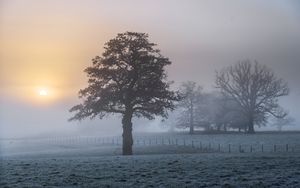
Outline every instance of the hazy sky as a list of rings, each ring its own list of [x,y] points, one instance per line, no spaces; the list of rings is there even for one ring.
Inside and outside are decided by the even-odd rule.
[[[272,68],[278,76],[283,78],[289,82],[291,89],[291,95],[282,100],[282,105],[290,111],[291,115],[299,121],[300,75],[300,2],[296,0],[250,0],[231,0],[227,1],[213,0],[187,0],[183,1],[167,0],[146,1],[140,0],[109,0],[105,1],[87,0],[83,1],[67,0],[0,0],[0,103],[0,136],[14,136],[53,132],[94,129],[104,133],[118,126],[121,132],[121,126],[118,120],[114,119],[102,121],[84,121],[80,123],[68,123],[67,119],[72,115],[67,112],[71,106],[78,103],[77,95],[78,89],[85,87],[86,79],[83,69],[89,65],[93,57],[102,53],[104,43],[121,32],[130,31],[145,32],[149,34],[151,41],[157,43],[163,54],[171,59],[173,63],[168,69],[169,79],[175,81],[175,86],[184,81],[191,80],[196,81],[207,89],[213,89],[215,71],[245,58],[254,59]],[[48,96],[39,95],[40,90],[47,90]],[[147,129],[156,122],[148,122]]]

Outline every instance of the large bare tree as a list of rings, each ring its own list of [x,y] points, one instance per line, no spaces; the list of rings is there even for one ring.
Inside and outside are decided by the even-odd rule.
[[[217,73],[216,78],[216,84],[223,94],[230,97],[238,103],[243,113],[247,117],[248,123],[248,133],[254,133],[254,125],[257,124],[258,125],[267,121],[268,116],[271,115],[278,118],[282,118],[286,116],[286,114],[283,109],[279,106],[278,101],[279,97],[288,95],[289,91],[288,85],[283,79],[277,78],[273,72],[267,67],[256,62],[256,61],[252,64],[250,60],[241,61],[234,65],[226,68]]]
[[[177,93],[169,90],[170,82],[166,81],[167,76],[165,70],[165,66],[170,65],[169,59],[161,55],[159,50],[154,48],[157,45],[148,41],[148,35],[144,33],[128,32],[116,35],[118,36],[106,43],[102,57],[96,56],[92,61],[92,65],[84,70],[88,77],[88,86],[84,89],[80,90],[79,97],[84,99],[82,104],[77,105],[69,110],[77,113],[69,120],[80,120],[89,117],[93,118],[97,116],[101,118],[109,114],[122,114],[123,136],[123,155],[131,155],[133,142],[132,133],[132,120],[133,116],[152,119],[157,115],[165,117],[168,109],[174,109],[173,101],[179,100]]]

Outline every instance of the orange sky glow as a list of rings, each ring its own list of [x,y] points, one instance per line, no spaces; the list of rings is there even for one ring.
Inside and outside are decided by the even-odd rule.
[[[36,95],[37,88],[44,87],[48,88],[51,93],[48,98],[58,99],[68,97],[75,97],[77,92],[86,80],[83,70],[90,62],[91,58],[101,51],[106,36],[101,31],[102,29],[86,21],[87,17],[83,17],[79,12],[78,7],[67,11],[61,8],[60,2],[51,3],[51,1],[45,1],[42,3],[38,1],[2,1],[3,8],[1,11],[1,33],[0,37],[1,45],[0,51],[1,65],[1,86],[2,94],[12,96],[33,102],[39,100]],[[96,28],[98,35],[93,32]],[[110,29],[106,24],[106,31]]]
[[[87,79],[83,70],[91,64],[91,59],[102,54],[104,44],[119,33],[130,31],[148,33],[150,41],[156,43],[162,54],[170,59],[173,64],[167,67],[168,79],[174,81],[172,88],[177,89],[182,82],[190,80],[195,82],[204,87],[205,92],[215,90],[215,71],[244,59],[255,60],[270,67],[280,77],[288,81],[291,88],[291,94],[282,101],[283,106],[300,122],[299,102],[300,90],[299,84],[300,56],[300,3],[296,0],[288,0],[284,1],[276,0],[269,1],[253,0],[249,1],[239,0],[226,1],[210,0],[192,0],[182,1],[166,0],[162,1],[158,0],[149,1],[144,0],[27,0],[0,0],[0,134],[16,136],[18,129],[21,135],[25,132],[20,129],[41,131],[57,131],[67,127],[71,130],[78,128],[66,120],[71,116],[68,110],[79,102],[78,91],[87,86]],[[113,128],[112,123],[106,123],[102,120],[94,121],[86,121],[81,124],[97,125],[102,132]],[[115,126],[119,127],[119,120]]]

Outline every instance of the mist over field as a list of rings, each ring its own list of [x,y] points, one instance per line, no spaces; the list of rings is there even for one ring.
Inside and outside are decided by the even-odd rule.
[[[157,2],[133,1],[129,3],[116,1],[90,1],[84,2],[74,1],[70,9],[64,10],[69,1],[10,1],[2,0],[1,5],[1,94],[0,122],[1,137],[19,137],[55,133],[67,133],[82,131],[87,127],[105,134],[109,132],[114,135],[121,125],[115,116],[105,120],[83,121],[79,123],[70,123],[66,120],[71,116],[68,111],[74,104],[78,102],[77,95],[78,90],[84,87],[86,79],[82,69],[91,64],[91,59],[103,52],[103,44],[118,33],[126,30],[144,32],[149,34],[151,41],[157,43],[163,54],[172,61],[172,65],[167,68],[170,80],[176,81],[171,88],[178,88],[181,83],[188,80],[194,81],[209,91],[215,89],[215,71],[235,63],[241,59],[255,60],[272,68],[278,76],[288,81],[291,91],[289,96],[283,98],[280,102],[296,120],[295,126],[286,126],[287,130],[299,130],[299,101],[300,89],[298,84],[300,67],[299,60],[300,38],[299,5],[298,1],[233,1],[229,2],[203,1],[175,2],[171,1]],[[41,100],[37,94],[37,87],[47,87],[53,95],[51,99]],[[148,131],[155,122],[141,121]],[[153,129],[158,130],[157,125]]]
[[[159,1],[133,0],[88,0],[84,1],[52,0],[0,0],[0,187],[194,187],[300,187],[300,85],[300,1],[294,0],[245,0],[220,1],[216,0]]]

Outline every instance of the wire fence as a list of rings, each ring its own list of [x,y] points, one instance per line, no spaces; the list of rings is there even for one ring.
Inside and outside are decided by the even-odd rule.
[[[300,152],[300,144],[296,143],[282,143],[278,144],[270,143],[242,143],[242,141],[239,143],[234,142],[230,143],[221,143],[208,141],[204,141],[200,139],[195,139],[184,137],[147,137],[135,137],[134,140],[133,147],[143,147],[147,150],[147,147],[157,147],[155,146],[164,147],[172,147],[179,150],[185,148],[198,152],[204,152],[227,153],[235,153],[274,152]],[[80,147],[87,146],[111,146],[122,147],[122,137],[109,137],[73,136],[68,137],[55,137],[35,139],[4,139],[0,140],[0,143],[4,144],[9,147],[10,145],[19,144],[25,144],[32,145],[37,144],[41,145],[62,146],[76,146]]]

